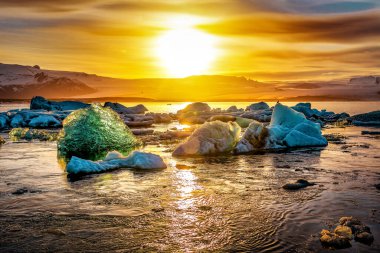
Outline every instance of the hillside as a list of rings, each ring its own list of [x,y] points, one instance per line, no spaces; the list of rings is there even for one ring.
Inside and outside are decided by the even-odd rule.
[[[294,82],[268,82],[264,83],[243,77],[218,75],[191,76],[183,78],[157,78],[121,79],[106,77],[80,72],[74,72],[42,69],[37,66],[28,66],[9,64],[0,64],[0,99],[27,99],[37,95],[53,98],[71,98],[76,99],[110,97],[131,97],[144,100],[177,101],[227,101],[288,100],[296,100],[302,98],[308,98],[312,100],[353,100],[380,100],[380,85],[378,76],[357,76],[344,79],[323,81],[316,81],[310,80]]]

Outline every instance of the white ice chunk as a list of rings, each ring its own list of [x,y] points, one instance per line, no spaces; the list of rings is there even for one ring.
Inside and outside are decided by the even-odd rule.
[[[151,153],[147,153],[135,151],[128,156],[124,158],[118,158],[110,160],[96,161],[96,162],[88,160],[83,159],[73,156],[70,161],[67,165],[66,169],[68,174],[89,173],[95,173],[102,172],[108,170],[120,168],[150,169],[163,169],[167,167],[163,160],[160,156]]]

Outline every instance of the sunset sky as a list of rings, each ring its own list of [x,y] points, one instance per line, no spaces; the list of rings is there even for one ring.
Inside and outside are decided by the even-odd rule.
[[[0,62],[30,65],[38,64],[47,69],[54,69],[86,72],[106,76],[126,78],[179,77],[190,75],[209,74],[246,76],[259,80],[315,80],[339,78],[356,75],[378,74],[380,66],[380,1],[376,0],[266,0],[223,0],[181,1],[157,0],[153,1],[137,0],[126,1],[64,0],[49,1],[43,0],[0,0]]]

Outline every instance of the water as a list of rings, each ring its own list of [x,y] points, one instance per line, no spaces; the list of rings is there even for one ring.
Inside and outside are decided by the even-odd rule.
[[[380,102],[355,102],[350,101],[346,102],[312,102],[312,107],[320,110],[325,109],[338,113],[345,112],[351,115],[373,111],[380,110]],[[151,112],[164,113],[176,113],[178,110],[182,109],[191,102],[142,102]],[[253,103],[249,102],[206,102],[213,108],[217,108],[226,109],[230,106],[235,105],[239,108],[244,108]],[[7,111],[12,109],[25,108],[29,108],[29,103],[0,103],[0,112]],[[139,102],[122,102],[123,105],[128,106],[135,106]],[[293,106],[299,102],[283,102],[284,105]],[[274,106],[276,102],[268,102],[269,106]]]
[[[348,127],[324,129],[324,133],[340,133],[348,137],[345,144],[330,143],[325,149],[304,149],[283,153],[267,153],[259,155],[228,155],[200,158],[172,158],[173,145],[145,146],[144,150],[161,155],[169,166],[166,170],[144,171],[124,169],[88,176],[76,181],[69,180],[64,170],[64,165],[57,157],[56,142],[10,142],[6,133],[0,133],[7,141],[0,149],[0,252],[39,252],[43,251],[60,252],[83,251],[140,252],[196,252],[200,251],[227,252],[328,252],[319,243],[319,231],[334,225],[341,216],[356,216],[370,227],[375,239],[374,243],[370,246],[353,242],[351,248],[338,252],[380,252],[380,192],[373,185],[380,182],[380,138],[361,135],[362,130],[379,130],[368,128]],[[352,114],[361,113],[380,109],[380,102],[313,102],[313,107]],[[185,107],[188,103],[143,103],[153,112],[174,112]],[[282,189],[281,185],[302,178],[318,184],[299,191],[291,192]],[[243,108],[251,103],[209,103],[211,107],[226,109],[233,104]],[[19,108],[27,108],[29,104],[0,104],[0,111]],[[173,124],[159,124],[155,129],[164,130],[170,128]],[[194,166],[187,169],[176,169],[176,163]],[[12,193],[24,188],[26,193],[17,195]],[[137,103],[123,103],[130,107]]]
[[[351,115],[373,111],[380,110],[380,102],[354,102],[351,101],[347,102],[312,102],[312,107],[320,110],[325,109],[338,113],[345,112]],[[173,102],[169,103],[155,102],[145,102],[143,103],[151,112],[160,112],[158,113],[169,112],[175,113],[179,110],[185,108],[185,106],[192,102]],[[235,105],[239,108],[245,108],[253,102],[207,102],[211,108],[217,108],[226,109],[231,106]],[[284,102],[282,103],[288,106],[294,106],[299,102]],[[132,103],[121,103],[127,106],[132,106],[136,105],[136,102]],[[274,106],[277,102],[267,102],[270,106]]]
[[[351,248],[338,252],[380,252],[380,192],[373,185],[380,182],[380,143],[378,137],[361,135],[362,127],[341,128],[325,129],[325,133],[341,133],[348,137],[345,144],[331,144],[324,149],[305,149],[284,153],[268,153],[260,155],[227,155],[203,158],[174,158],[170,156],[171,145],[147,146],[144,150],[160,154],[169,166],[166,170],[144,171],[124,169],[88,176],[76,181],[67,180],[63,165],[57,158],[56,143],[42,142],[8,142],[0,147],[0,251],[4,252],[77,251],[138,252],[194,252],[203,251],[226,252],[327,252],[320,244],[318,233],[337,221],[341,216],[354,215],[370,227],[375,239],[374,243],[370,246],[353,242]],[[304,178],[318,184],[299,191],[290,192],[282,189],[282,184]],[[30,191],[20,195],[11,194],[22,187]],[[195,167],[186,169],[176,169],[177,163]]]

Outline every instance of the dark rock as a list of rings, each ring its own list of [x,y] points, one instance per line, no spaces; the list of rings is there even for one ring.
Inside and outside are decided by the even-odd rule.
[[[374,187],[375,185],[376,189],[380,190],[380,184],[375,184]]]
[[[210,206],[200,206],[197,208],[203,211],[208,211],[212,210],[212,207]]]
[[[355,241],[357,241],[368,245],[372,244],[373,240],[374,242],[374,237],[371,233],[367,232],[361,232],[363,233],[359,233],[355,235]]]
[[[12,193],[12,194],[17,195],[23,195],[21,194],[28,193],[29,191],[29,189],[25,187],[21,188],[20,188],[13,192]]]
[[[364,135],[380,135],[380,131],[362,131],[361,134]]]
[[[369,227],[362,224],[358,224],[352,225],[349,224],[352,229],[352,230],[354,234],[366,232],[371,233],[370,229]]]
[[[351,247],[350,240],[350,238],[343,236],[341,236],[335,233],[331,232],[327,230],[322,230],[320,234],[321,235],[320,240],[323,246],[334,249],[342,249]]]
[[[361,221],[351,216],[349,217],[344,217],[340,218],[339,222],[342,226],[346,226],[351,228],[354,235],[355,241],[357,241],[368,245],[372,243],[374,239],[373,235],[372,235],[369,227],[361,223]]]
[[[328,140],[326,141],[337,143],[345,143],[343,142],[346,138],[347,140],[347,137],[339,133],[331,133],[333,134],[328,134],[322,135]]]
[[[290,183],[286,184],[283,186],[281,187],[287,190],[296,190],[310,186],[316,185],[314,184],[316,183],[311,183],[306,180],[302,179],[300,179],[295,182],[297,183]]]
[[[154,212],[162,212],[166,209],[162,208],[152,208],[151,210]]]
[[[154,130],[152,129],[131,129],[132,133],[135,135],[144,135],[153,134],[154,132]]]
[[[374,121],[380,121],[380,111],[375,111],[371,112],[362,114],[358,114],[351,117],[350,118],[351,120],[355,120],[363,122]]]
[[[355,115],[351,117],[348,119],[353,125],[364,126],[379,126],[380,124],[380,111],[375,111],[371,112],[362,114]]]

